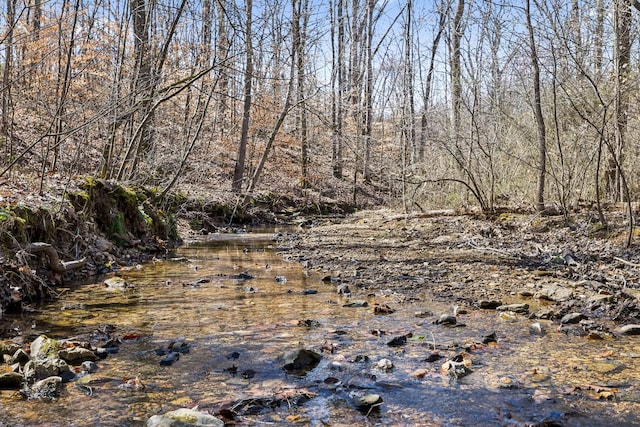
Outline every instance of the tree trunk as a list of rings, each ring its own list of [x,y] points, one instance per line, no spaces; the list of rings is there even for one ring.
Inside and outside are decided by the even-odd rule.
[[[621,174],[622,169],[628,119],[629,101],[629,94],[628,83],[630,71],[631,46],[632,42],[631,35],[631,28],[632,16],[631,12],[632,0],[614,0],[614,33],[615,37],[614,48],[615,88],[614,108],[615,124],[615,141],[614,150],[610,153],[610,157],[607,176],[607,191],[610,198],[615,201],[623,201],[623,196]]]
[[[232,184],[232,192],[241,193],[244,175],[246,151],[249,132],[250,118],[252,99],[253,58],[252,35],[252,0],[246,0],[245,7],[246,15],[245,36],[246,60],[244,76],[244,91],[243,114],[240,140],[238,145],[238,149]]]
[[[341,179],[343,176],[343,124],[344,116],[343,106],[345,87],[346,68],[345,61],[345,31],[344,0],[338,0],[337,7],[337,47],[337,63],[334,62],[334,68],[333,73],[337,73],[337,87],[333,92],[334,106],[332,144],[332,161],[333,177]]]
[[[541,213],[545,210],[544,198],[546,169],[546,129],[542,110],[541,95],[540,71],[536,46],[531,18],[530,4],[530,0],[526,0],[525,12],[526,14],[526,24],[529,35],[530,51],[530,59],[533,70],[534,109],[534,113],[537,127],[538,145],[538,183],[536,195],[536,210]]]
[[[454,144],[457,146],[460,138],[460,113],[462,101],[461,63],[461,40],[464,32],[463,23],[463,18],[465,6],[464,0],[458,0],[453,22],[452,34],[451,57],[451,70],[450,68],[451,80],[452,124]]]

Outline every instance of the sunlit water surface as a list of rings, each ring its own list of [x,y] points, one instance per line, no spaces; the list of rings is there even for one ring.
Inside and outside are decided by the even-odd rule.
[[[531,321],[522,316],[507,321],[492,311],[470,311],[457,319],[467,326],[448,328],[432,322],[452,307],[431,300],[427,292],[419,301],[401,301],[390,291],[372,295],[351,284],[354,295],[349,299],[336,294],[335,285],[323,283],[319,272],[307,272],[298,263],[285,260],[275,251],[271,233],[252,233],[236,235],[216,235],[181,247],[173,257],[182,259],[165,260],[118,273],[135,287],[123,290],[110,290],[100,283],[66,289],[61,299],[40,308],[36,314],[1,320],[21,329],[25,339],[43,333],[53,337],[87,337],[108,324],[117,326],[115,335],[135,337],[123,343],[119,352],[100,362],[98,372],[66,386],[53,402],[25,401],[14,391],[1,391],[0,426],[40,425],[61,426],[142,426],[150,416],[182,407],[195,407],[212,413],[248,398],[265,398],[281,404],[254,414],[241,414],[234,422],[246,425],[432,425],[436,426],[531,425],[602,426],[613,425],[640,425],[639,360],[640,338],[630,337],[598,341],[568,336],[547,325],[544,337],[530,334]],[[303,378],[285,374],[280,357],[286,350],[308,348],[324,354],[321,364]],[[424,361],[432,352],[448,357],[469,349],[473,373],[456,381],[441,372],[442,361]],[[153,350],[181,338],[190,343],[190,351],[170,366],[161,366]],[[357,411],[351,403],[351,392],[378,393],[385,401],[369,413]],[[137,377],[146,386],[141,390],[122,388],[124,379]],[[414,334],[403,347],[386,346],[394,336]],[[374,315],[374,305],[385,302],[397,312],[387,315]],[[384,357],[393,363],[393,369],[383,372],[374,365]],[[481,345],[484,335],[496,332],[498,344]],[[366,299],[368,307],[343,307],[355,299]],[[314,397],[298,406],[294,398],[302,392]],[[232,277],[245,271],[255,278],[241,281]],[[299,326],[306,319],[320,322],[318,327]],[[432,317],[417,317],[416,312],[434,312]],[[366,355],[370,360],[356,363],[359,355]],[[276,281],[275,276],[286,276],[286,284]],[[304,290],[317,290],[317,294],[305,294]]]

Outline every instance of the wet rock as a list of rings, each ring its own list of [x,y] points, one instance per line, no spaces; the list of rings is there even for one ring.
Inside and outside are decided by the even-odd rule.
[[[384,358],[380,360],[375,364],[375,368],[382,370],[389,370],[393,369],[394,365],[393,364],[389,359]]]
[[[229,277],[233,280],[240,281],[244,281],[254,279],[254,276],[251,275],[247,272],[243,272],[241,273],[232,275]]]
[[[529,309],[529,304],[525,303],[520,303],[518,304],[511,304],[503,305],[496,307],[497,312],[498,311],[510,311],[516,313],[527,313]]]
[[[309,319],[305,319],[298,322],[298,326],[310,328],[315,328],[320,327],[321,323],[316,320]]]
[[[373,408],[378,406],[382,404],[383,400],[381,396],[377,394],[367,393],[363,395],[356,394],[352,395],[353,405],[359,410],[363,412],[369,412]]]
[[[492,333],[487,335],[482,338],[482,343],[484,344],[497,343],[497,336],[495,332]]]
[[[584,337],[588,335],[588,333],[581,325],[575,324],[563,324],[559,329],[559,331],[569,336]]]
[[[22,349],[18,349],[12,356],[10,360],[11,365],[12,364],[19,363],[20,365],[24,365],[26,363],[30,360],[30,356],[23,350]]]
[[[530,315],[530,318],[543,319],[550,319],[554,318],[556,311],[552,308],[540,308],[540,309]]]
[[[284,362],[283,369],[288,373],[296,375],[304,375],[315,368],[319,363],[323,356],[311,350],[305,349],[299,349],[290,351],[284,354],[282,358]]]
[[[0,375],[0,390],[16,390],[20,388],[24,380],[24,378],[22,374],[15,372],[7,372]]]
[[[473,372],[470,367],[471,363],[470,357],[465,353],[461,353],[445,361],[441,367],[442,371],[451,377],[456,379],[461,378],[470,374]]]
[[[177,352],[181,354],[186,354],[190,352],[190,347],[191,347],[190,343],[182,339],[178,339],[170,342],[167,347],[170,352]]]
[[[581,320],[586,319],[585,315],[581,313],[573,312],[574,313],[569,313],[562,317],[561,321],[559,322],[562,324],[575,324],[580,322]]]
[[[103,284],[108,290],[121,290],[126,288],[129,287],[128,283],[123,278],[116,276],[109,278],[104,281]]]
[[[91,361],[85,361],[81,364],[81,368],[83,372],[88,373],[93,373],[97,372],[98,368],[97,364],[95,362]]]
[[[77,364],[81,363],[85,361],[94,361],[99,359],[94,352],[89,349],[77,346],[69,349],[66,348],[59,351],[59,357],[64,360],[70,364]]]
[[[177,361],[178,361],[180,357],[180,353],[173,351],[175,352],[171,352],[164,357],[159,362],[161,366],[169,366],[173,364]]]
[[[545,331],[545,329],[540,322],[535,322],[530,325],[529,330],[530,334],[533,335],[544,335]]]
[[[450,326],[452,325],[456,325],[457,321],[457,320],[456,316],[451,315],[447,314],[443,314],[433,323],[440,325],[446,325]]]
[[[328,283],[326,284],[333,283],[339,283],[341,282],[341,278],[336,276],[331,276],[327,275],[329,276],[325,276],[320,280],[324,283]]]
[[[256,373],[253,369],[248,369],[244,371],[243,371],[241,375],[243,379],[250,379],[254,377]]]
[[[357,363],[365,363],[369,361],[369,356],[365,355],[356,355],[352,362]]]
[[[40,359],[46,359],[50,357],[57,357],[59,351],[61,347],[59,342],[57,340],[50,338],[45,335],[39,335],[31,344],[30,349],[30,353],[31,357],[37,360]]]
[[[155,415],[148,419],[145,427],[177,427],[200,426],[224,427],[224,422],[210,415],[192,409],[184,408],[180,408],[180,409],[166,413],[162,415]]]
[[[348,285],[346,284],[341,284],[337,286],[337,293],[340,295],[350,295],[351,293],[351,291]]]
[[[5,355],[5,354],[10,356],[14,355],[17,350],[21,349],[19,345],[11,341],[0,341],[0,353],[1,355]]]
[[[557,302],[563,302],[569,300],[573,297],[573,290],[569,288],[562,286],[558,284],[553,283],[543,285],[541,289],[533,295],[537,298]]]
[[[622,335],[640,335],[640,324],[629,324],[627,325],[621,326],[618,330],[618,332]]]
[[[368,307],[368,305],[367,301],[361,300],[354,300],[354,301],[344,304],[343,307],[360,308],[364,307]]]
[[[23,371],[25,378],[29,383],[49,377],[54,376],[59,376],[66,382],[75,378],[75,374],[70,369],[68,365],[64,360],[55,358],[41,360],[33,359],[26,363]]]
[[[240,357],[240,353],[236,351],[230,353],[225,357],[229,360],[236,360]]]
[[[107,348],[102,347],[95,349],[95,355],[100,359],[106,359],[110,353]],[[118,349],[116,347],[116,353]]]
[[[392,339],[388,342],[387,343],[388,346],[393,347],[397,347],[405,345],[407,341],[407,336],[403,335],[401,336],[397,336]]]
[[[435,362],[442,359],[444,356],[441,355],[436,353],[432,353],[423,360],[424,362],[431,363]]]
[[[415,316],[419,318],[424,318],[431,317],[434,315],[433,312],[426,310],[424,311],[419,311],[415,313]]]
[[[395,312],[395,310],[390,307],[386,304],[380,304],[374,307],[374,314],[379,315],[384,315],[391,314]]]
[[[503,305],[502,301],[498,300],[480,300],[477,302],[477,306],[481,309],[495,309]]]
[[[29,397],[33,399],[53,400],[57,395],[63,380],[60,376],[52,376],[41,380],[37,382],[32,386],[30,391],[31,393]]]

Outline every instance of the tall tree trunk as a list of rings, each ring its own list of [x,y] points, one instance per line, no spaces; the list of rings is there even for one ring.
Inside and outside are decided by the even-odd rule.
[[[308,16],[308,0],[292,0],[292,9],[294,14],[293,21],[293,35],[295,56],[297,65],[297,78],[298,90],[297,103],[300,111],[299,120],[300,129],[299,133],[301,144],[301,168],[302,180],[301,184],[302,188],[308,188],[309,148],[305,94],[305,71],[304,67],[306,35]]]
[[[525,12],[526,14],[526,24],[529,35],[530,53],[530,59],[533,70],[534,109],[534,113],[537,126],[538,146],[538,183],[536,195],[536,210],[541,213],[545,210],[544,196],[545,188],[546,166],[546,129],[542,109],[541,95],[540,72],[539,63],[534,34],[531,17],[530,4],[530,0],[526,0]]]
[[[229,31],[229,24],[227,18],[227,0],[215,0],[217,16],[217,56],[220,61],[226,62],[229,57],[230,50]],[[217,101],[217,118],[221,125],[219,127],[222,138],[227,128],[229,106],[228,105],[229,88],[230,86],[228,71],[231,67],[226,67],[222,66],[218,88],[219,97]]]
[[[373,54],[372,45],[374,33],[374,16],[375,0],[367,0],[366,9],[366,38],[365,42],[366,48],[365,52],[366,60],[366,75],[364,95],[364,112],[361,132],[363,137],[364,150],[363,159],[363,177],[365,182],[370,182],[372,177],[370,161],[371,151],[371,144],[373,105]]]
[[[245,37],[246,61],[244,75],[244,93],[243,112],[241,132],[233,178],[232,187],[233,192],[241,193],[244,175],[246,152],[249,132],[250,118],[252,99],[253,60],[252,33],[252,0],[246,0],[245,7],[246,16]]]
[[[606,11],[604,5],[604,0],[597,0],[596,5],[596,21],[594,37],[593,66],[596,76],[600,76],[602,71],[603,59],[604,26],[605,16]]]
[[[16,0],[7,0],[6,5],[7,9],[6,22],[7,27],[4,42],[4,58],[2,94],[2,127],[1,131],[2,135],[8,143],[9,151],[3,158],[8,160],[7,164],[13,157],[13,143],[11,127],[12,105],[12,75],[14,51],[14,38],[15,12]]]
[[[337,25],[337,59],[334,63],[333,78],[337,75],[337,81],[333,80],[337,87],[332,91],[333,105],[333,123],[332,146],[332,161],[333,177],[338,178],[343,178],[343,141],[344,99],[346,74],[345,55],[345,31],[344,0],[338,0],[337,7],[337,22],[333,23]]]
[[[406,4],[406,18],[404,32],[404,57],[403,72],[404,76],[403,91],[403,128],[405,136],[405,141],[409,154],[409,165],[414,165],[417,155],[415,133],[414,119],[415,113],[414,93],[413,89],[414,83],[413,71],[412,36],[412,0],[408,0]]]
[[[615,37],[614,46],[615,90],[614,112],[615,118],[615,144],[609,160],[607,189],[609,197],[615,201],[623,201],[623,196],[621,174],[623,163],[628,118],[629,102],[628,83],[630,71],[631,45],[632,45],[631,30],[632,17],[631,10],[633,0],[614,0],[614,33]]]
[[[451,70],[450,68],[451,80],[452,124],[454,144],[457,146],[460,138],[460,113],[462,101],[461,63],[461,41],[464,32],[463,23],[465,4],[464,0],[458,0],[453,22],[452,34],[451,57]]]

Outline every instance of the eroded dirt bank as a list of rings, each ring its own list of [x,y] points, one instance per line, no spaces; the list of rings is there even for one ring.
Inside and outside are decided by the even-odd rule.
[[[530,215],[503,214],[493,219],[454,215],[400,215],[387,211],[370,211],[357,213],[341,223],[325,223],[300,232],[281,236],[281,249],[289,256],[302,260],[327,275],[333,285],[346,284],[355,295],[388,289],[399,301],[423,297],[426,291],[434,299],[452,303],[458,310],[497,309],[535,318],[553,320],[565,333],[599,339],[621,331],[616,326],[640,323],[640,254],[636,248],[625,249],[621,228],[614,232],[604,232],[596,221],[586,215],[567,222],[560,217],[542,218]],[[628,328],[622,333],[634,333],[634,328]]]

